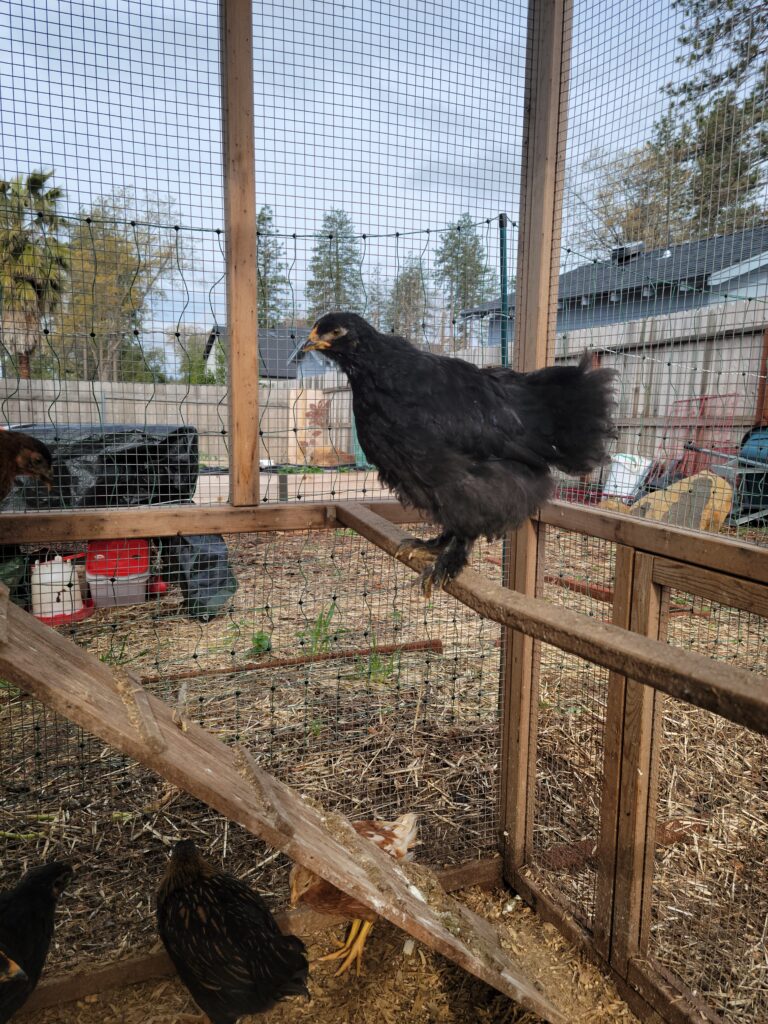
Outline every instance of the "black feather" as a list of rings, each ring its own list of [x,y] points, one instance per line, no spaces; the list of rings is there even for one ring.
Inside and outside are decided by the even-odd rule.
[[[443,554],[437,559],[442,579],[450,579],[465,565],[472,542],[479,537],[498,538],[520,525],[550,497],[553,488],[552,467],[579,474],[588,472],[607,460],[607,443],[615,434],[612,418],[614,372],[607,369],[591,369],[588,355],[576,366],[547,368],[523,375],[502,367],[481,369],[465,361],[421,351],[399,336],[380,334],[359,315],[336,313],[319,318],[310,337],[325,339],[344,331],[321,351],[347,374],[352,389],[354,414],[359,440],[368,460],[378,468],[381,481],[406,504],[420,509],[443,528]]]
[[[27,1000],[39,981],[53,934],[55,909],[58,897],[72,875],[72,866],[62,862],[54,862],[30,869],[13,889],[0,893],[0,949],[25,971],[27,978],[7,981],[0,984],[0,1024],[5,1024]]]
[[[199,1006],[215,1024],[233,1024],[241,1016],[267,1011],[281,998],[291,995],[306,995],[307,962],[303,943],[296,937],[283,935],[262,898],[241,881],[216,869],[196,853],[193,843],[187,841],[176,846],[169,869],[158,892],[157,917],[159,934],[182,980]]]

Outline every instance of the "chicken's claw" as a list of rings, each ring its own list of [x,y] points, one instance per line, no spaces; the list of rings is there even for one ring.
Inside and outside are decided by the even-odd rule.
[[[448,574],[440,565],[438,561],[424,569],[415,579],[412,585],[421,587],[422,593],[426,600],[431,600],[433,589],[441,590],[449,580]]]
[[[415,538],[410,538],[410,537],[401,542],[395,552],[395,557],[399,559],[405,557],[408,561],[414,553],[416,551],[423,547],[423,543]]]

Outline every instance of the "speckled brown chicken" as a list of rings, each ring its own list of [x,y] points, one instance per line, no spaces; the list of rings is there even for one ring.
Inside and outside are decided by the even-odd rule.
[[[306,995],[307,963],[303,942],[295,936],[283,935],[261,896],[240,880],[219,870],[200,855],[192,841],[184,840],[176,845],[157,895],[157,920],[160,937],[183,982],[211,1024],[233,1024],[243,1016],[265,1012],[287,995]]]
[[[365,943],[377,916],[372,910],[301,865],[295,864],[291,870],[290,879],[292,905],[304,904],[322,913],[351,918],[351,924],[344,943],[335,951],[321,958],[321,961],[343,959],[336,976],[343,974],[354,964],[359,975]],[[412,813],[406,813],[394,821],[368,820],[352,823],[356,832],[374,843],[396,860],[411,860],[411,852],[417,841],[418,817]]]

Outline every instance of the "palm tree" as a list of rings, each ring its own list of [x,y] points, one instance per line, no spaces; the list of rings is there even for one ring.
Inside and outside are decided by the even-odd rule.
[[[21,175],[9,180],[0,180],[0,340],[5,351],[17,358],[20,378],[30,379],[30,358],[40,340],[45,321],[55,310],[59,303],[63,280],[68,268],[68,247],[58,236],[66,221],[57,213],[57,204],[63,197],[62,189],[46,186],[54,171],[39,171],[30,172],[24,181]]]

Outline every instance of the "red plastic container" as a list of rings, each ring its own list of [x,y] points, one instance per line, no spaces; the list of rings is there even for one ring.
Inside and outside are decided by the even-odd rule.
[[[146,598],[147,581],[150,573],[150,556],[149,543],[146,539],[132,538],[133,539],[95,541],[88,544],[86,560],[86,577],[95,606],[100,608],[121,606],[144,602]]]

